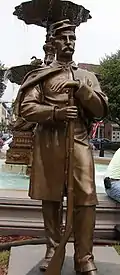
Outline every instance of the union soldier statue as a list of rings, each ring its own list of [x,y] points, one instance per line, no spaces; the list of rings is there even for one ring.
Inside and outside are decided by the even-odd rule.
[[[93,243],[93,237],[95,222],[95,217],[97,200],[95,184],[94,165],[91,149],[88,140],[89,130],[89,122],[97,118],[101,120],[107,113],[107,96],[102,92],[97,79],[93,73],[81,69],[71,60],[75,49],[75,39],[76,41],[75,30],[76,26],[71,24],[69,20],[63,20],[52,25],[52,42],[56,50],[56,58],[50,65],[43,68],[36,69],[27,75],[20,89],[16,102],[16,110],[18,115],[28,122],[37,124],[34,140],[34,145],[32,169],[30,184],[29,196],[33,199],[42,200],[42,205],[45,230],[47,241],[47,248],[45,257],[41,262],[40,269],[44,271],[46,270],[56,248],[60,241],[60,227],[61,221],[60,208],[61,198],[66,194],[65,179],[65,169],[66,153],[65,149],[66,139],[66,124],[70,119],[74,120],[75,127],[74,134],[74,200],[73,223],[74,245],[75,254],[74,255],[74,268],[77,274],[89,275],[93,275],[97,274],[97,269],[94,263],[94,258],[92,253]],[[68,106],[68,90],[72,88],[74,92],[74,106]]]

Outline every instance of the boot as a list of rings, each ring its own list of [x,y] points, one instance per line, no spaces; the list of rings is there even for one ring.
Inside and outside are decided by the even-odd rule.
[[[46,244],[47,248],[45,256],[40,262],[39,269],[42,271],[46,271],[47,268],[54,254],[55,250],[59,244],[60,240],[60,236],[61,218],[61,214],[60,203],[58,202],[46,201],[42,201],[42,207],[44,223],[46,239],[47,240]]]
[[[74,268],[76,272],[76,274],[89,275],[96,275],[97,273],[97,269],[94,262],[94,258],[92,253],[93,245],[93,234],[94,232],[96,211],[95,206],[75,206],[73,220],[74,240],[74,247],[75,251],[74,260]]]
[[[39,267],[40,271],[45,272],[49,264],[49,263],[51,260],[54,254],[54,252],[55,252],[53,247],[47,247],[46,255],[45,256],[40,262],[40,263]]]

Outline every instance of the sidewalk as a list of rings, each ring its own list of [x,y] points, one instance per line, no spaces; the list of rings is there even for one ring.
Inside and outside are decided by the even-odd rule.
[[[104,157],[111,158],[112,158],[115,152],[116,151],[104,151]],[[100,151],[98,150],[93,150],[92,153],[93,151],[93,156],[98,157],[99,157],[99,155]]]
[[[8,197],[13,198],[26,198],[24,199],[28,198],[28,191],[26,190],[9,190],[5,189],[7,190],[4,189],[0,189],[0,197],[3,197],[8,198],[6,197],[10,198]]]

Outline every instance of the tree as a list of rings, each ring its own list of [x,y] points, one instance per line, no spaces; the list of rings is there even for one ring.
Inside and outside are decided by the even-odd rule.
[[[120,125],[120,50],[115,54],[110,55],[112,56],[106,56],[100,63],[100,80],[101,86],[103,91],[107,94],[109,103],[109,112],[108,119]]]
[[[4,74],[6,70],[5,67],[5,65],[1,63],[1,60],[0,63],[0,99],[4,93],[4,92],[6,88],[6,86],[4,82]]]

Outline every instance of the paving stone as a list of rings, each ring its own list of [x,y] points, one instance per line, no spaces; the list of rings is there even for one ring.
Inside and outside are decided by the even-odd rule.
[[[43,258],[45,251],[45,246],[43,245],[26,245],[28,246],[14,247],[12,248],[10,258],[9,266],[8,275],[42,275],[45,273],[40,272],[39,269],[39,263],[42,258]],[[117,253],[114,248],[105,246],[97,246],[95,247],[94,248],[94,252],[95,260],[98,270],[98,275],[120,275],[120,257]],[[66,257],[65,260],[61,275],[73,275],[75,274],[73,266],[73,253],[74,253],[72,244],[68,244],[67,247]]]

